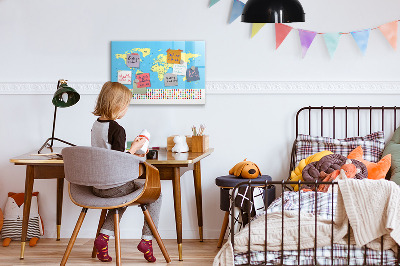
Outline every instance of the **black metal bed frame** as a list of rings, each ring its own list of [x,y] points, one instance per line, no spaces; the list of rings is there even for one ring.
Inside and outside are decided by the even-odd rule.
[[[311,114],[312,110],[319,110],[320,114],[320,135],[323,136],[324,132],[324,110],[332,110],[333,134],[334,139],[336,136],[336,112],[340,110],[344,111],[345,119],[344,119],[345,137],[348,138],[348,124],[349,126],[348,115],[349,111],[357,111],[357,135],[360,136],[360,111],[369,111],[369,130],[372,134],[373,115],[373,111],[381,111],[381,130],[384,131],[385,127],[385,111],[393,111],[394,131],[396,128],[397,112],[400,108],[396,107],[371,107],[373,106],[365,107],[338,107],[334,106],[330,107],[302,107],[296,114],[296,138],[299,134],[299,117],[302,111],[308,110],[308,134],[311,134]],[[313,182],[295,181],[254,181],[250,180],[236,185],[232,191],[233,196],[238,188],[247,186],[263,188],[267,199],[268,197],[268,187],[272,185],[281,186],[282,190],[282,196],[285,190],[291,190],[286,185],[299,185],[303,184],[310,185],[315,185],[313,190],[317,192],[318,186],[328,184],[332,185],[332,191],[337,184],[337,181],[327,182],[323,182],[317,181]],[[268,226],[267,201],[264,201],[265,213],[265,237],[264,260],[260,265],[272,265],[267,263],[267,238]],[[232,197],[231,204],[231,224],[230,241],[234,249],[234,218],[235,214],[234,201],[234,197]],[[331,224],[332,231],[331,244],[331,260],[333,266],[334,258],[333,242],[334,206],[334,193],[332,193],[332,211],[331,215],[332,219]],[[283,262],[284,258],[283,254],[284,250],[284,216],[282,216],[282,223],[280,259],[280,265],[284,265]],[[316,253],[317,245],[317,215],[315,215],[315,231],[313,264],[307,265],[318,265]],[[249,232],[249,238],[247,252],[247,265],[251,265],[251,250],[250,246],[251,240],[251,218],[248,222]],[[347,265],[350,265],[350,225],[348,225],[347,244]],[[296,141],[292,149],[290,165],[290,171],[296,168],[295,161],[296,156],[295,151]],[[300,263],[300,257],[301,251],[300,246],[301,240],[300,229],[298,233],[297,265],[305,265]],[[383,256],[383,235],[381,238],[381,252],[380,265],[384,265]],[[400,265],[400,246],[397,245],[398,251],[395,265]],[[363,246],[364,252],[364,261],[363,265],[367,265],[367,257],[366,246]],[[315,213],[317,213],[317,201],[318,203],[317,193],[315,193]],[[282,214],[284,211],[284,197],[282,197]],[[300,203],[298,213],[299,214],[298,225],[300,228]],[[301,202],[301,192],[299,188],[299,202]],[[250,188],[250,199],[253,192]]]

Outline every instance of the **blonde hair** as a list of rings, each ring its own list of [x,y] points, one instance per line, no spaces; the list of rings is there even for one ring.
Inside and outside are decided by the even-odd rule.
[[[131,91],[124,85],[118,82],[111,82],[109,81],[104,84],[98,96],[95,108],[93,114],[97,116],[102,116],[108,119],[113,120],[117,119],[119,114],[127,104],[129,104],[132,97]]]

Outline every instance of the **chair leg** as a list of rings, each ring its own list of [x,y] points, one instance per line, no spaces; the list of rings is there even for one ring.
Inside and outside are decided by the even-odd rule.
[[[119,218],[119,214],[118,209],[115,209],[114,220],[114,225],[115,243],[116,261],[116,265],[119,266],[121,265],[121,254],[120,239],[120,235]]]
[[[217,248],[221,248],[223,240],[224,240],[224,238],[228,224],[229,220],[229,211],[226,211],[225,214],[221,229],[219,240],[217,246]]]
[[[67,261],[73,247],[73,246],[78,234],[84,219],[87,212],[87,208],[82,208],[82,210],[77,222],[74,230],[71,237],[65,252],[61,262],[60,265],[63,266],[65,265]]]
[[[107,213],[107,209],[102,209],[102,211],[100,217],[97,231],[96,236],[95,240],[97,238],[103,225],[105,221],[105,218]],[[94,245],[93,244],[92,257],[92,258],[96,258],[97,252],[97,251]]]
[[[167,263],[170,263],[171,261],[171,260],[167,251],[164,245],[156,227],[152,219],[150,214],[145,205],[140,205],[144,214],[145,219],[149,226],[151,230],[153,235],[155,238],[164,257]]]

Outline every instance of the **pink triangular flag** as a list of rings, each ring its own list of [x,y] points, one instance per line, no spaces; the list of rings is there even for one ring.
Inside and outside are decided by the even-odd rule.
[[[307,52],[315,37],[317,33],[317,32],[310,31],[299,29],[300,43],[301,41],[302,51],[302,57],[304,58]]]
[[[278,49],[278,48],[290,32],[292,29],[293,28],[284,24],[279,23],[275,23],[276,41],[276,49]]]
[[[386,38],[395,51],[397,47],[397,37],[398,25],[398,21],[392,21],[394,22],[387,23],[378,27],[383,34]]]

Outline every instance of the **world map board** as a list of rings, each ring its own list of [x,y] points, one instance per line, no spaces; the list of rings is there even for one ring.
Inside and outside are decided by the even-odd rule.
[[[111,80],[120,82],[129,88],[133,93],[132,103],[145,104],[162,104],[166,103],[179,104],[205,104],[205,41],[111,41]]]

